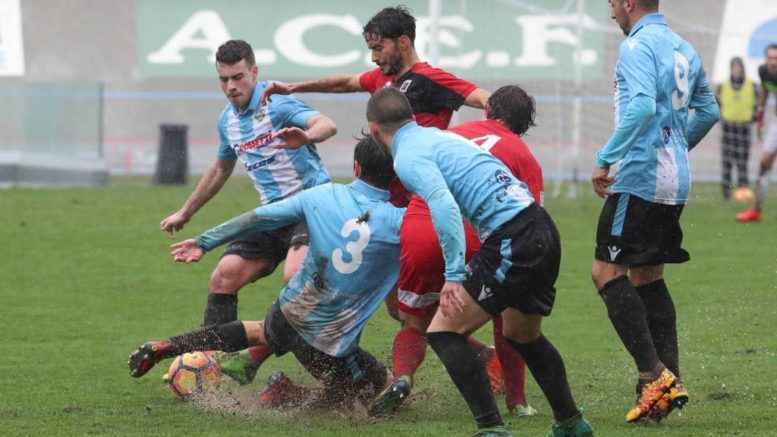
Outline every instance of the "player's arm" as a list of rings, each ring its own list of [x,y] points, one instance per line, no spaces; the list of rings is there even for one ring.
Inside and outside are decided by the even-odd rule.
[[[769,90],[763,77],[761,77],[761,92],[759,93],[758,104],[756,112],[756,122],[757,134],[759,138],[762,138],[762,135],[764,123],[765,112],[769,94]]]
[[[702,69],[700,76],[689,103],[689,107],[694,110],[689,119],[687,130],[687,137],[688,149],[691,150],[697,145],[720,118],[720,108],[717,100],[710,87],[703,70]]]
[[[270,84],[265,90],[261,98],[262,104],[265,104],[268,98],[274,94],[284,94],[317,92],[328,93],[347,93],[364,91],[360,82],[360,76],[358,75],[335,75],[315,80],[301,82],[287,83],[275,81]]]
[[[196,212],[212,198],[215,194],[219,192],[234,170],[236,160],[227,158],[223,159],[219,158],[208,167],[198,183],[195,189],[190,195],[180,209],[163,220],[159,225],[162,230],[171,234],[183,228],[186,223],[193,217]]]
[[[429,207],[434,228],[438,236],[445,261],[445,282],[463,282],[465,278],[465,244],[464,231],[461,212],[436,164],[427,159],[417,158],[409,162],[394,166],[398,177],[407,188],[423,198]]]
[[[282,138],[283,142],[276,147],[295,149],[307,144],[313,144],[322,142],[333,136],[337,133],[337,129],[336,125],[332,119],[322,114],[318,114],[311,117],[307,120],[305,130],[295,126],[284,128],[274,133],[274,136]]]
[[[175,244],[171,246],[171,253],[175,261],[189,263],[198,261],[208,252],[228,242],[239,238],[243,235],[251,232],[277,229],[304,220],[303,204],[306,193],[304,192],[283,200],[259,207],[254,210],[249,211],[206,231],[198,236]]]
[[[466,98],[464,102],[466,106],[472,107],[480,109],[484,109],[489,98],[491,94],[490,92],[481,88],[477,88],[469,94]]]

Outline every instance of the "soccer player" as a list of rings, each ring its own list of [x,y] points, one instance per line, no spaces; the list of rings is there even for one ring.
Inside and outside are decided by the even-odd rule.
[[[543,208],[535,203],[525,184],[516,179],[500,160],[459,135],[421,126],[414,122],[411,104],[402,92],[394,88],[385,88],[372,95],[367,106],[367,118],[370,131],[376,140],[391,150],[397,175],[405,187],[423,199],[429,207],[433,225],[440,242],[445,261],[445,281],[441,290],[439,307],[427,330],[427,338],[470,408],[479,429],[478,436],[512,436],[504,427],[484,369],[465,337],[489,320],[501,315],[506,342],[520,353],[550,403],[556,422],[551,432],[553,436],[591,436],[591,428],[578,409],[571,395],[562,358],[554,347],[540,332],[542,318],[550,314],[555,296],[554,285],[560,265],[560,241],[555,225]],[[483,243],[465,269],[465,243],[462,216],[471,223]]]
[[[363,36],[377,67],[361,74],[333,76],[317,80],[295,83],[272,82],[264,92],[262,99],[271,99],[274,94],[317,92],[345,93],[366,91],[372,94],[387,86],[397,87],[410,100],[416,122],[422,126],[431,126],[443,129],[448,127],[453,111],[464,105],[484,109],[490,93],[469,82],[421,61],[414,47],[415,33],[415,19],[405,7],[386,7],[373,16],[363,28]],[[469,338],[470,344],[480,352],[482,357],[491,357],[488,361],[489,375],[494,388],[505,387],[509,405],[525,405],[523,389],[523,361],[504,347],[498,319],[494,326],[496,354],[490,348],[473,337]],[[426,341],[423,332],[402,320],[403,325],[395,340],[392,356],[394,372],[397,377],[420,365],[425,357]],[[398,205],[407,205],[407,216],[414,217],[403,225],[400,235],[405,254],[415,250],[413,238],[429,226],[429,214],[427,205],[417,196],[409,198],[407,191],[397,182],[392,185],[392,202]],[[399,290],[407,291],[419,284],[424,284],[428,279],[416,275],[426,273],[408,262],[404,255],[401,259]],[[397,298],[392,295],[386,301],[392,316],[396,317]],[[393,397],[402,398],[409,394],[410,384],[402,384]],[[476,234],[466,225],[467,241],[478,245]],[[527,409],[515,409],[519,415],[531,411]],[[515,374],[502,378],[505,369]],[[391,411],[390,405],[387,411],[382,407],[372,412]],[[502,363],[499,357],[511,361]]]
[[[741,57],[733,57],[730,63],[730,78],[719,86],[717,92],[718,101],[721,108],[722,136],[722,145],[721,149],[722,161],[722,187],[724,200],[730,199],[732,187],[732,169],[735,165],[737,170],[738,188],[749,186],[747,169],[751,144],[751,126],[756,117],[757,100],[758,92],[755,84],[747,78],[743,61]]]
[[[415,374],[425,355],[426,343],[423,336],[438,306],[439,292],[445,281],[444,277],[445,263],[428,208],[413,214],[406,214],[402,227],[410,230],[409,240],[413,244],[403,244],[401,252],[400,287],[398,296],[400,316],[403,322],[403,329],[396,335],[392,370],[394,378],[392,384],[377,397],[371,408],[373,415],[388,414],[397,408],[409,395]],[[448,130],[470,140],[502,161],[516,178],[526,183],[537,205],[542,203],[543,180],[540,165],[520,137],[534,124],[535,107],[533,99],[519,86],[503,86],[491,95],[485,108],[486,120],[465,123]],[[520,355],[504,341],[503,335],[494,335],[496,343],[503,342],[497,349],[503,363],[520,363],[516,368],[504,369],[505,385],[509,388],[505,391],[507,408],[519,417],[536,414],[536,410],[527,404],[524,394],[524,368]],[[466,221],[466,262],[480,247],[480,242]],[[424,340],[416,350],[403,349],[402,336],[416,335]],[[502,330],[501,321],[493,326],[495,330]]]
[[[357,144],[354,154],[355,181],[347,185],[329,183],[311,188],[286,199],[262,206],[239,216],[196,237],[173,245],[172,254],[177,262],[197,262],[209,251],[246,233],[279,229],[305,221],[310,231],[310,248],[300,269],[284,287],[263,321],[233,321],[209,326],[165,340],[146,342],[129,357],[130,376],[141,377],[161,360],[194,350],[238,351],[254,345],[266,348],[279,357],[290,351],[310,373],[323,383],[329,401],[344,401],[358,397],[366,402],[386,385],[386,367],[357,345],[365,324],[397,281],[399,250],[398,233],[404,211],[389,204],[388,184],[394,177],[390,152],[367,136]],[[283,391],[275,391],[275,397],[283,397]],[[278,405],[278,399],[262,399]]]
[[[719,118],[719,108],[705,75],[700,59],[693,47],[670,29],[664,16],[658,13],[658,0],[610,0],[612,16],[627,37],[621,45],[615,71],[616,128],[608,142],[598,151],[592,176],[593,190],[601,197],[606,197],[597,228],[595,258],[592,268],[592,279],[607,309],[609,318],[624,345],[635,361],[639,374],[636,405],[626,414],[626,421],[635,422],[649,414],[661,419],[675,406],[682,406],[688,399],[688,394],[680,381],[675,307],[663,277],[664,263],[682,263],[689,260],[689,254],[682,247],[682,232],[679,220],[690,189],[689,151],[697,145]],[[618,171],[613,177],[609,176],[610,167],[618,162]]]
[[[777,44],[770,44],[765,50],[766,62],[758,68],[762,88],[760,93],[756,120],[758,137],[763,140],[763,154],[761,158],[756,190],[756,200],[753,208],[737,214],[736,219],[740,222],[757,222],[761,220],[763,204],[767,193],[769,173],[777,155],[777,122],[771,125],[764,140],[763,131],[765,114],[768,97],[770,93],[777,94]]]
[[[316,150],[315,143],[322,142],[336,133],[336,127],[333,121],[293,97],[283,96],[266,105],[260,105],[260,97],[269,83],[258,81],[258,69],[251,46],[243,40],[231,40],[220,46],[216,54],[216,66],[222,90],[229,101],[219,117],[218,128],[220,143],[216,160],[206,171],[194,191],[179,210],[161,221],[161,229],[171,234],[182,229],[198,210],[218,193],[234,169],[237,159],[241,160],[264,204],[269,204],[293,195],[307,188],[329,182],[330,178]],[[284,275],[286,280],[297,270],[309,243],[304,224],[243,235],[230,243],[212,274],[209,284],[209,293],[202,326],[223,324],[237,319],[237,298],[239,290],[247,284],[272,273],[279,263],[288,257]],[[246,368],[242,359],[234,362],[235,372],[225,371],[243,383],[249,382],[255,373],[250,367]],[[270,352],[259,348],[247,351],[258,359]]]

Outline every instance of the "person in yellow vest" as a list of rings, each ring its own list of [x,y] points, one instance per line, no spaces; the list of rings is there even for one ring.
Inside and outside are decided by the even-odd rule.
[[[722,133],[722,186],[724,198],[728,200],[731,196],[732,184],[732,169],[736,165],[737,173],[737,185],[742,188],[749,185],[747,168],[751,144],[751,126],[755,120],[757,101],[757,86],[747,78],[742,57],[733,57],[730,63],[730,79],[719,86],[717,95],[721,111]]]

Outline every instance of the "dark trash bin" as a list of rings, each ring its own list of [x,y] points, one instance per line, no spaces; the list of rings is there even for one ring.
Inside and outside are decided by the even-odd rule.
[[[160,126],[160,143],[157,163],[153,183],[162,185],[173,184],[186,184],[188,177],[188,137],[187,139],[188,126],[179,124],[164,124]]]

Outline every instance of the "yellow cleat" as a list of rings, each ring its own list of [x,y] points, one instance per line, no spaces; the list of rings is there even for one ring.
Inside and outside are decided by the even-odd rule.
[[[627,412],[625,418],[627,422],[631,423],[639,420],[649,414],[653,408],[677,383],[677,378],[669,369],[664,369],[659,376],[659,377],[643,386],[640,396],[634,408]]]
[[[677,382],[675,386],[673,387],[656,402],[648,416],[648,419],[652,421],[659,422],[668,416],[675,408],[682,409],[689,400],[689,396],[687,391],[681,382]]]

